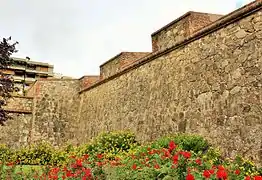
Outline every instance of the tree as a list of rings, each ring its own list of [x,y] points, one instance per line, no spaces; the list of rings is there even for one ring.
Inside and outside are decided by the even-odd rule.
[[[10,75],[6,75],[4,72],[5,69],[13,63],[13,59],[11,57],[12,54],[17,52],[16,47],[15,47],[18,43],[19,42],[11,43],[10,44],[11,38],[11,37],[7,38],[3,38],[3,39],[0,43],[0,125],[4,125],[4,122],[8,120],[10,118],[8,115],[8,113],[2,108],[7,104],[7,100],[11,97],[11,94],[14,90],[14,84],[13,79]]]

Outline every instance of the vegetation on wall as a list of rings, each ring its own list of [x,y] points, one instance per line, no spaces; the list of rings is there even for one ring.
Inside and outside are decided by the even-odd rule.
[[[11,38],[11,37],[7,38],[3,38],[3,39],[0,43],[0,125],[4,125],[4,122],[9,118],[10,118],[7,113],[3,108],[4,105],[6,105],[6,101],[11,97],[11,94],[14,90],[14,85],[12,77],[3,73],[4,68],[5,69],[12,64],[13,60],[9,57],[14,53],[17,52],[16,47],[15,47],[18,43],[19,42],[11,43],[10,44]]]

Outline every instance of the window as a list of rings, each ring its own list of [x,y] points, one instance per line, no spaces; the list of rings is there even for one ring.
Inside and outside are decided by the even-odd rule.
[[[24,76],[24,72],[22,71],[15,71],[15,76]]]
[[[28,64],[27,69],[32,70],[36,70],[36,66],[34,65],[29,65]]]
[[[40,66],[40,71],[44,72],[48,72],[48,67]]]
[[[43,75],[41,76],[39,77],[41,78],[46,78],[48,77]]]
[[[30,78],[35,78],[35,74],[27,74],[27,77]]]

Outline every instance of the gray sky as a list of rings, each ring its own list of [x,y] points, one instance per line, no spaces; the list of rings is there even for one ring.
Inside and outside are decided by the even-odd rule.
[[[115,55],[122,51],[151,51],[151,34],[155,31],[190,10],[204,12],[222,14],[226,14],[234,10],[238,7],[253,0],[149,0],[0,0],[1,5],[0,18],[1,25],[0,32],[0,38],[5,37],[12,36],[12,38],[20,43],[16,48],[20,51],[14,56],[23,58],[29,56],[32,60],[46,62],[55,65],[55,72],[60,73],[67,76],[80,77],[84,75],[92,75],[99,74],[99,65],[106,61]]]

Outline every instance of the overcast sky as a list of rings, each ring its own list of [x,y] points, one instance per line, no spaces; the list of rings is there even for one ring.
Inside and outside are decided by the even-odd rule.
[[[226,14],[247,3],[253,0],[0,0],[1,5],[0,18],[1,27],[0,30],[0,38],[10,36],[20,44],[17,47],[19,51],[15,56],[23,58],[29,56],[32,60],[46,62],[54,65],[55,71],[64,75],[78,78],[84,75],[92,75],[99,74],[99,65],[106,61],[115,55],[122,51],[151,51],[151,34],[163,26],[190,10],[204,12],[222,14]]]

